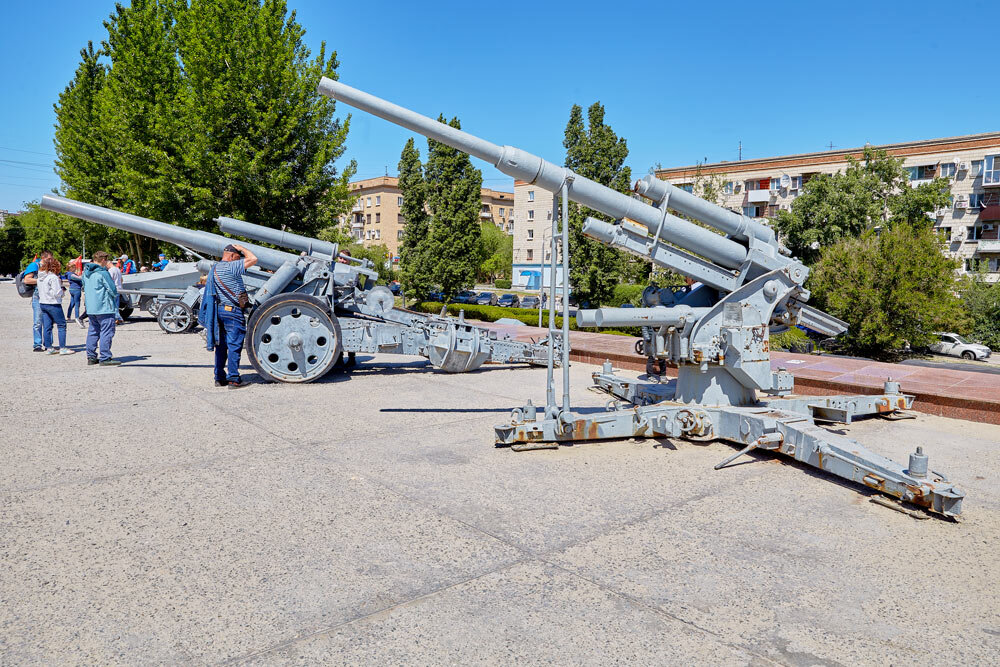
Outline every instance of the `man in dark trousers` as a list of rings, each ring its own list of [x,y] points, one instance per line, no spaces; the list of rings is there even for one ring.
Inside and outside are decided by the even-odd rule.
[[[239,388],[244,386],[239,374],[239,363],[246,332],[246,324],[240,297],[246,293],[243,277],[247,269],[257,264],[258,258],[242,245],[230,244],[224,250],[221,261],[216,263],[207,278],[202,308],[198,318],[205,327],[208,347],[215,350],[215,386],[220,387]]]

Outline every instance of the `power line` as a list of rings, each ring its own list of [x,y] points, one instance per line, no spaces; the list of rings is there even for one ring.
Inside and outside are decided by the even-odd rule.
[[[0,158],[0,162],[5,163],[17,164],[22,165],[30,165],[44,167],[50,167],[53,165],[50,163],[40,163],[12,160]]]
[[[34,151],[23,149],[11,148],[13,147],[0,146],[0,150],[6,150],[26,153],[39,155],[56,157],[56,155],[51,153],[46,153]]]

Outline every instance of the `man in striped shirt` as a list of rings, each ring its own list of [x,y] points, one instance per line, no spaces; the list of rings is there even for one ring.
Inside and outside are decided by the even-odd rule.
[[[220,387],[239,388],[245,386],[239,375],[239,364],[246,333],[246,326],[244,314],[239,304],[239,295],[246,291],[242,277],[247,269],[257,264],[258,258],[250,251],[239,244],[229,244],[224,250],[221,261],[215,264],[210,276],[214,283],[216,299],[217,330],[215,350],[215,386]]]

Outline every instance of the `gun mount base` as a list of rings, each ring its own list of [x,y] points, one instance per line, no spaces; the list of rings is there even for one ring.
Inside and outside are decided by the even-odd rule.
[[[912,456],[908,468],[865,448],[861,443],[818,427],[816,421],[850,422],[854,417],[872,415],[893,417],[912,406],[913,396],[900,394],[897,383],[887,382],[884,394],[849,396],[793,396],[763,399],[750,406],[710,405],[663,400],[670,385],[645,385],[604,372],[594,373],[595,386],[613,396],[606,411],[597,413],[560,413],[556,418],[537,418],[527,408],[514,410],[510,423],[495,426],[497,445],[511,445],[515,451],[543,448],[560,443],[639,437],[674,437],[697,441],[722,440],[741,445],[742,449],[716,466],[719,470],[740,456],[756,449],[769,450],[946,517],[959,517],[964,493],[938,472],[921,473],[927,464],[922,452]]]
[[[247,352],[250,363],[261,376],[270,381],[301,383],[314,381],[327,373],[340,357],[342,337],[337,319],[331,315],[328,302],[313,296],[295,293],[283,293],[270,298],[253,312],[247,324]]]

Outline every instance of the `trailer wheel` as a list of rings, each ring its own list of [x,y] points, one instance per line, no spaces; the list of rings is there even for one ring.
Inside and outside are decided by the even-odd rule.
[[[163,305],[159,308],[156,316],[158,324],[163,331],[169,334],[183,333],[193,328],[196,321],[192,310],[184,303],[180,301],[174,301]]]
[[[246,346],[248,359],[255,370],[267,381],[276,382],[302,383],[315,381],[331,370],[342,353],[342,339],[339,324],[330,311],[329,303],[316,297],[294,293],[275,295],[256,308],[250,317],[247,326]]]

